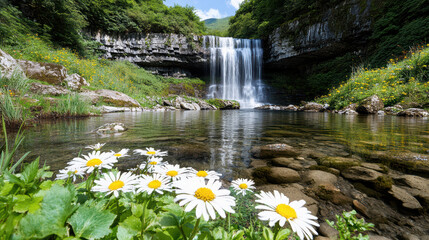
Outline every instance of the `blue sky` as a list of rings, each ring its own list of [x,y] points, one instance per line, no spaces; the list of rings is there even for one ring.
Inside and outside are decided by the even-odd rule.
[[[183,6],[187,5],[192,6],[196,9],[196,13],[202,20],[210,18],[221,18],[234,15],[236,10],[238,9],[240,3],[245,0],[165,0],[165,4],[168,6],[174,6],[175,4]]]

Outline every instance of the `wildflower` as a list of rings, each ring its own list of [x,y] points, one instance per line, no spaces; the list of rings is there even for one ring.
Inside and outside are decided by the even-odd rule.
[[[142,155],[147,156],[151,157],[149,156],[167,156],[167,151],[156,150],[153,148],[146,148],[146,150],[137,149],[133,151],[136,153],[140,153]]]
[[[152,194],[153,190],[154,191],[160,194],[163,194],[163,191],[172,191],[172,187],[170,183],[170,179],[164,176],[162,176],[158,174],[153,174],[153,176],[147,175],[143,176],[139,182],[137,192],[147,192],[148,194]]]
[[[129,150],[130,149],[123,149],[118,152],[111,151],[113,152],[111,152],[114,157],[118,158],[128,156],[130,155],[127,155],[127,154]]]
[[[154,171],[159,174],[167,177],[174,181],[176,181],[183,177],[186,174],[187,170],[186,168],[182,168],[178,165],[175,165],[167,164],[165,165],[158,165],[156,166]]]
[[[99,192],[107,192],[107,195],[113,193],[114,196],[117,197],[119,196],[119,192],[133,192],[136,184],[138,183],[138,177],[129,172],[122,173],[120,172],[115,173],[111,172],[105,174],[98,180],[94,181],[96,185],[92,189],[92,191]]]
[[[95,168],[99,168],[99,169],[103,168],[110,169],[112,168],[113,164],[117,162],[117,158],[113,157],[111,153],[102,153],[98,151],[92,151],[94,152],[87,154],[89,155],[83,155],[82,154],[83,158],[79,157],[74,158],[73,160],[68,163],[72,167],[81,169],[89,173],[93,172]]]
[[[313,216],[309,210],[302,205],[306,204],[304,200],[296,201],[289,202],[289,198],[275,190],[274,193],[261,191],[261,193],[256,195],[257,199],[256,202],[263,205],[257,205],[256,209],[264,210],[258,214],[259,219],[263,221],[269,221],[269,226],[274,226],[278,222],[281,227],[285,226],[286,220],[290,224],[292,231],[296,232],[300,239],[311,239],[314,237],[310,234],[318,235],[313,226],[319,226],[318,222],[312,221],[317,219],[317,217]]]
[[[209,179],[219,179],[221,175],[221,174],[214,171],[208,171],[204,170],[198,171],[192,168],[189,168],[189,170],[188,177],[191,178],[198,177],[196,178]]]
[[[60,170],[59,169],[59,174],[56,175],[56,180],[59,179],[67,179],[70,177],[74,178],[73,179],[73,182],[76,181],[76,176],[83,176],[85,172],[80,168],[76,168],[75,166],[69,166],[64,169]]]
[[[232,185],[233,189],[237,191],[237,194],[242,194],[243,196],[248,192],[252,192],[252,189],[255,189],[254,185],[254,181],[252,180],[245,179],[239,178],[239,179],[232,181],[231,187]]]
[[[193,178],[191,179],[186,179],[178,182],[173,186],[177,187],[175,201],[181,206],[187,205],[186,206],[184,211],[189,212],[196,208],[196,217],[199,219],[202,215],[205,221],[216,218],[216,211],[224,219],[226,216],[225,212],[234,213],[236,212],[231,208],[235,205],[235,198],[230,195],[230,191],[225,189],[220,189],[221,185],[221,182],[210,178],[207,183],[203,178]]]
[[[92,149],[98,151],[102,150],[101,149],[105,144],[106,143],[99,144],[101,143],[98,143],[94,145],[90,145],[85,148],[87,148]]]

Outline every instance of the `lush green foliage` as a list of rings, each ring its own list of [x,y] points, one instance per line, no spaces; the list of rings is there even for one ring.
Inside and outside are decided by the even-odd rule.
[[[337,88],[333,88],[329,94],[318,99],[321,102],[328,103],[333,107],[340,109],[352,103],[358,103],[364,99],[375,94],[381,98],[386,106],[392,106],[398,103],[404,106],[412,106],[429,107],[429,46],[412,51],[402,61],[391,59],[387,67],[372,69],[358,68],[352,75],[348,81],[342,84]]]
[[[67,94],[69,95],[62,96],[59,100],[53,107],[50,111],[61,115],[62,116],[86,116],[90,114],[91,112],[91,105],[90,101],[87,100],[82,98],[77,94]]]
[[[226,18],[217,19],[213,18],[204,20],[207,30],[206,34],[208,35],[212,35],[225,37],[229,35],[228,34],[229,22],[231,17],[224,17]]]
[[[0,111],[1,115],[5,120],[8,125],[19,125],[24,120],[22,108],[18,104],[13,101],[13,98],[17,95],[25,94],[28,89],[28,81],[23,75],[18,72],[14,72],[10,78],[2,77],[0,74]]]
[[[357,211],[353,210],[350,212],[343,212],[342,216],[336,215],[337,220],[336,224],[332,221],[327,220],[327,222],[330,226],[335,228],[339,233],[339,240],[369,240],[369,235],[363,236],[361,232],[371,230],[375,225],[371,223],[366,223],[364,219],[359,219],[356,217]]]

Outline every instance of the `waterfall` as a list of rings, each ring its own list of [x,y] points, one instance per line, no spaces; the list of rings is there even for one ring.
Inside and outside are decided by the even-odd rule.
[[[210,85],[208,91],[208,98],[218,98],[232,100],[237,100],[240,104],[242,108],[250,108],[261,104],[264,100],[264,86],[261,79],[261,75],[263,52],[261,45],[261,40],[257,39],[237,39],[226,37],[204,36],[203,41],[203,45],[210,54]]]

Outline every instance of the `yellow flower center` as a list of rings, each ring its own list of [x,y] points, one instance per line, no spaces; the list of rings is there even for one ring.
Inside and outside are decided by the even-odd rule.
[[[122,188],[124,186],[124,182],[120,180],[115,180],[117,181],[112,182],[109,186],[108,188],[112,191]]]
[[[247,189],[248,187],[249,186],[245,183],[242,183],[238,186],[242,189]]]
[[[74,174],[78,173],[78,170],[76,170],[75,169]]]
[[[149,164],[154,165],[158,164],[157,163],[156,161],[151,161],[153,162],[149,162]]]
[[[211,189],[203,187],[204,188],[200,188],[197,190],[196,191],[194,196],[199,199],[205,201],[205,202],[214,200],[216,196],[215,195],[212,191]]]
[[[166,173],[166,174],[171,177],[176,177],[174,176],[178,175],[178,172],[174,170],[171,170]]]
[[[97,166],[101,164],[102,162],[101,160],[97,158],[94,158],[92,159],[88,161],[87,160],[86,166],[91,167]]]
[[[293,219],[297,218],[296,212],[293,208],[288,205],[284,204],[279,204],[276,208],[276,212],[287,219]]]
[[[199,177],[205,177],[209,174],[205,171],[199,171],[199,173],[198,171],[196,175]]]
[[[147,151],[147,154],[151,155],[155,155],[157,153],[154,151]]]
[[[154,189],[156,189],[160,187],[161,186],[161,182],[158,180],[154,180],[150,182],[149,181],[148,187]]]
[[[119,153],[117,153],[113,155],[116,157],[119,157],[123,155]]]

